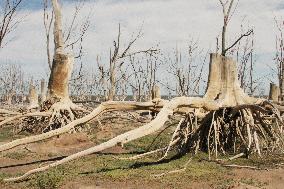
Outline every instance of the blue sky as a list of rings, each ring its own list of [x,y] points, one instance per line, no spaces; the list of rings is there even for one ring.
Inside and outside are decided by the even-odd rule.
[[[150,47],[158,43],[163,51],[170,51],[177,46],[181,49],[185,49],[190,38],[198,39],[200,48],[215,50],[215,37],[220,35],[222,23],[222,12],[218,0],[88,0],[81,14],[82,18],[91,12],[91,25],[88,31],[84,45],[85,49],[85,55],[83,59],[86,65],[93,65],[97,55],[107,56],[110,48],[117,32],[118,23],[122,23],[123,41],[128,41],[133,33],[137,31],[143,23],[144,38],[138,42],[135,48],[140,49]],[[255,51],[258,57],[256,70],[258,75],[267,75],[269,71],[267,64],[273,65],[273,58],[275,51],[275,31],[274,16],[284,19],[284,2],[280,0],[240,0],[238,8],[233,18],[230,23],[228,31],[228,38],[231,43],[240,33],[240,26],[245,16],[245,27],[250,26],[254,26],[255,30]],[[4,49],[0,50],[1,63],[9,62],[21,64],[28,74],[34,75],[38,77],[46,76],[48,67],[46,62],[44,30],[42,17],[43,13],[41,0],[24,0],[25,4],[20,15],[26,15],[25,19],[13,34],[14,40],[10,43]],[[74,0],[63,0],[63,8],[64,24],[68,23],[75,7]]]

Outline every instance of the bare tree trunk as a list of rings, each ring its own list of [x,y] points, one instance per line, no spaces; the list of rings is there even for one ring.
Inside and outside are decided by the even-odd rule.
[[[62,29],[62,20],[61,9],[59,5],[57,0],[52,0],[52,3],[54,11],[55,18],[54,25],[54,36],[55,52],[50,76],[48,85],[49,97],[53,97],[61,99],[69,99],[68,83],[72,73],[74,59],[73,56],[64,53],[64,43]]]
[[[224,20],[224,25],[222,31],[222,54],[221,52],[222,56],[226,56],[226,35],[227,25]]]
[[[48,88],[49,92],[49,97],[55,97],[60,99],[64,99],[69,98],[68,84],[71,77],[72,70],[73,66],[73,57],[69,55],[58,53],[56,53],[53,61],[52,68],[49,80]]]
[[[241,88],[238,80],[236,63],[230,58],[226,57],[216,54],[210,54],[210,69],[207,88],[207,91],[204,97],[210,100],[221,100],[223,106],[227,106],[230,107],[235,106],[239,104],[249,104],[252,98],[251,98],[246,94],[244,92]]]
[[[279,100],[279,92],[280,92],[279,88],[276,84],[272,83],[270,83],[270,89],[269,96],[269,100],[271,100],[275,102],[278,102]]]
[[[108,100],[113,101],[114,99],[115,94],[116,90],[116,76],[115,67],[115,63],[111,61],[110,66],[110,87],[109,91]]]

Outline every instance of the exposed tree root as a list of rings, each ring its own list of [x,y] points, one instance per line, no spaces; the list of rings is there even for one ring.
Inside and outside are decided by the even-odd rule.
[[[39,141],[46,139],[66,133],[73,130],[76,126],[83,124],[95,118],[101,114],[105,112],[112,111],[133,110],[144,110],[160,108],[163,106],[163,101],[160,101],[157,105],[156,101],[155,103],[151,102],[140,103],[130,102],[115,102],[109,101],[111,102],[105,102],[100,105],[89,114],[83,117],[84,118],[77,119],[64,126],[54,130],[52,130],[48,132],[37,135],[24,138],[15,140],[6,144],[1,145],[0,148],[0,152],[3,151],[13,148],[20,145],[23,145]]]
[[[47,117],[51,115],[51,112],[34,112],[32,113],[21,114],[11,117],[7,118],[0,122],[0,128],[4,125],[10,122],[17,120],[21,118],[30,117],[40,116]]]
[[[76,105],[68,99],[66,100],[56,100],[53,98],[50,99],[44,102],[40,109],[40,111],[24,113],[13,112],[6,110],[1,111],[1,112],[6,113],[10,115],[15,115],[11,117],[6,117],[5,119],[0,122],[0,128],[4,125],[17,120],[20,119],[25,118],[23,122],[24,122],[22,128],[21,126],[21,131],[25,130],[28,131],[38,131],[33,133],[40,133],[55,129],[63,126],[75,120],[76,117],[79,112],[89,113],[91,112],[87,110],[77,105]],[[39,123],[43,122],[43,120],[41,119],[35,119],[35,117],[50,117],[48,125],[41,128],[39,128],[39,125],[44,125]]]
[[[227,165],[229,164],[224,164],[221,166],[233,168],[238,168],[243,169],[241,168],[256,170],[263,170],[261,168],[253,166],[249,166],[239,165],[233,164]]]
[[[165,173],[154,175],[154,177],[161,177],[169,174],[173,174],[183,172],[185,172],[189,164],[192,160],[192,158],[190,158],[185,164],[182,169],[178,169],[170,171]]]
[[[105,112],[112,111],[143,110],[152,110],[159,112],[155,119],[145,125],[127,132],[101,144],[80,152],[48,165],[35,169],[31,170],[19,177],[4,179],[4,181],[16,181],[24,179],[35,173],[41,172],[62,164],[106,149],[117,145],[126,143],[154,133],[164,128],[165,124],[174,113],[182,113],[185,117],[181,119],[167,147],[142,154],[131,158],[134,159],[144,157],[151,154],[159,152],[164,152],[163,156],[157,161],[162,161],[168,156],[170,151],[174,151],[179,156],[183,155],[190,152],[195,153],[202,151],[208,152],[209,160],[214,153],[216,160],[219,154],[231,154],[242,153],[247,157],[253,153],[258,153],[259,156],[266,152],[283,151],[283,123],[278,109],[268,101],[261,99],[256,99],[248,96],[243,92],[238,83],[236,64],[229,58],[215,54],[211,54],[210,71],[207,90],[204,98],[184,97],[175,98],[169,102],[160,100],[155,100],[152,102],[141,103],[129,102],[107,102],[100,105],[91,113],[82,118],[72,121],[65,126],[39,135],[16,140],[0,146],[0,151],[8,150],[17,146],[39,141],[68,132],[75,127],[92,119]],[[202,111],[191,111],[195,108]],[[198,112],[202,112],[202,116],[199,116]]]

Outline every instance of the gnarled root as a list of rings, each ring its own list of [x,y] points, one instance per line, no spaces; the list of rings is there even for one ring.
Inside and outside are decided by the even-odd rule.
[[[19,114],[12,117],[7,118],[0,122],[0,128],[4,125],[13,121],[23,118],[29,117],[33,117],[40,116],[47,117],[51,115],[51,112],[32,112],[34,113]]]
[[[257,105],[242,105],[232,108],[223,108],[219,110],[211,112],[201,123],[200,127],[190,137],[188,147],[190,149],[194,148],[196,152],[197,148],[204,151],[207,151],[210,159],[212,151],[217,159],[218,153],[224,154],[229,153],[243,152],[247,156],[256,151],[260,157],[262,152],[269,152],[277,150],[283,150],[283,146],[282,135],[279,128],[276,123],[281,123],[281,121],[275,113],[276,109],[265,109]],[[267,120],[264,116],[269,116],[275,118],[272,120]]]
[[[73,121],[78,117],[78,112],[86,112],[90,113],[90,112],[74,104],[71,100],[67,99],[62,99],[62,100],[51,98],[42,103],[40,111],[35,112],[23,113],[13,112],[5,110],[0,111],[4,114],[15,115],[11,117],[7,117],[2,121],[0,123],[0,128],[6,124],[23,118],[22,124],[16,128],[21,131],[26,131],[34,133],[40,133],[55,129],[63,126]],[[42,117],[50,117],[49,120],[40,118]]]

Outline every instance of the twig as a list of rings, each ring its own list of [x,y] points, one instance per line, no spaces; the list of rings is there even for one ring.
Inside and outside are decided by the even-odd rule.
[[[181,172],[185,172],[189,163],[191,162],[192,158],[190,158],[184,166],[184,168],[180,169],[178,169],[170,171],[160,174],[152,175],[155,177],[161,177],[169,174],[180,173]]]
[[[263,170],[261,168],[253,166],[245,166],[233,164],[228,165],[224,164],[220,164],[225,167],[238,168],[243,168],[257,170]],[[264,169],[267,170],[269,169]]]

